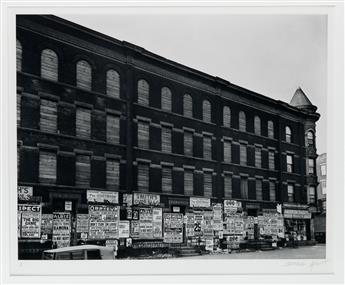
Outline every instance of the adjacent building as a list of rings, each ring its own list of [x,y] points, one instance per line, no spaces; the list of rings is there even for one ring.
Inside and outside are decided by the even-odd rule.
[[[327,180],[326,182],[327,174],[327,153],[322,153],[324,154],[319,155],[317,159],[317,174],[319,182],[317,189],[318,205],[319,213],[315,217],[314,223],[315,227],[315,239],[320,242],[326,242],[326,212]]]
[[[188,214],[199,203],[223,203],[226,199],[241,202],[242,211],[248,216],[257,217],[267,210],[275,211],[281,205],[286,232],[296,232],[301,239],[313,240],[311,207],[316,209],[318,200],[316,163],[315,122],[320,118],[316,108],[299,87],[289,104],[269,98],[231,83],[169,60],[125,41],[120,41],[57,17],[56,16],[17,16],[17,120],[18,142],[18,186],[29,186],[33,193],[29,203],[40,203],[42,216],[68,212],[71,223],[68,229],[71,244],[76,244],[82,237],[76,226],[77,216],[90,214],[90,199],[87,191],[117,193],[109,203],[118,206],[120,219],[134,219],[135,199],[127,202],[128,194],[136,193],[139,198],[158,201],[146,204],[160,208],[163,213]],[[151,239],[162,240],[164,236],[158,232],[156,237],[148,235]],[[183,243],[187,234],[183,231]]]

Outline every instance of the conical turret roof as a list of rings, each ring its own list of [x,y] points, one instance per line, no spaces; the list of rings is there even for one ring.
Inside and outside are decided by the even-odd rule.
[[[315,107],[308,98],[304,92],[301,88],[302,87],[298,87],[293,96],[290,102],[290,105],[301,109],[314,109]]]

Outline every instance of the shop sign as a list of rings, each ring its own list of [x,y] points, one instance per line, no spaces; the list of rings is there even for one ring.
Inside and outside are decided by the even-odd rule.
[[[53,230],[53,214],[42,214],[41,219],[41,233],[44,234],[52,234]]]
[[[138,193],[134,193],[133,204],[136,205],[156,206],[159,206],[160,204],[160,196],[155,194]]]
[[[89,230],[88,224],[89,220],[89,215],[87,214],[77,214],[77,219],[76,232],[81,233],[87,233]]]
[[[177,213],[164,213],[164,234],[163,241],[166,243],[182,243],[183,241],[183,214]]]
[[[162,208],[153,208],[153,237],[156,238],[162,238]]]
[[[119,224],[119,238],[128,238],[130,233],[130,221],[120,221]]]
[[[40,238],[41,234],[41,206],[39,205],[22,204],[18,204],[18,214],[17,212],[19,231],[19,236],[23,238]]]
[[[88,202],[97,203],[107,203],[118,204],[118,203],[119,197],[118,199],[119,194],[118,192],[104,191],[91,190],[87,190],[87,198]]]
[[[311,219],[311,213],[309,211],[305,210],[298,210],[288,209],[284,209],[284,218],[297,219]]]
[[[213,251],[214,241],[213,243],[213,238],[211,239],[206,239],[206,244],[205,249],[208,251]]]
[[[190,207],[202,208],[206,208],[210,207],[210,199],[208,198],[202,198],[194,197],[190,197]]]
[[[65,201],[65,211],[72,211],[72,201]]]
[[[130,236],[133,238],[139,238],[140,236],[140,232],[139,221],[131,221],[130,225],[131,231],[131,232]]]
[[[284,203],[283,206],[284,210],[286,208],[299,209],[303,209],[305,210],[309,208],[309,206],[307,205],[296,204],[290,203]]]
[[[52,239],[53,243],[56,243],[57,248],[65,247],[70,245],[70,236],[71,228],[70,213],[66,212],[56,212],[54,213],[53,214],[53,235]]]
[[[31,200],[33,196],[33,187],[29,186],[18,186],[18,200]]]
[[[164,248],[168,246],[162,242],[156,241],[139,241],[134,243],[133,243],[132,247],[135,249],[144,248]]]
[[[128,207],[133,205],[133,195],[131,194],[123,194],[123,204],[127,206]]]
[[[119,214],[120,210],[119,206],[101,205],[89,205],[89,239],[111,239],[118,238],[119,232]]]
[[[181,199],[176,198],[170,199],[169,197],[168,202],[169,205],[184,206],[189,206],[189,200],[185,198],[186,199],[180,198]]]

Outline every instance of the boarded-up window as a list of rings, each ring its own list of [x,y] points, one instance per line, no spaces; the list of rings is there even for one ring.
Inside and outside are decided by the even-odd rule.
[[[119,116],[107,114],[106,119],[106,130],[107,142],[115,144],[119,144],[120,142],[120,118]]]
[[[211,122],[211,105],[209,101],[208,100],[204,100],[203,103],[203,121],[207,122]]]
[[[227,140],[224,140],[224,162],[229,163],[231,163],[231,142]]]
[[[274,125],[272,121],[268,121],[268,137],[270,138],[274,138]]]
[[[148,106],[149,104],[149,86],[148,82],[142,79],[138,81],[137,91],[138,95],[138,103],[144,105]]]
[[[81,60],[77,62],[76,67],[76,83],[77,87],[87,90],[91,90],[92,82],[92,70],[90,65],[87,61],[83,60]]]
[[[294,202],[294,185],[292,184],[288,184],[287,188],[288,192],[288,202]]]
[[[170,167],[163,166],[162,169],[162,192],[165,193],[172,193],[172,168]]]
[[[312,203],[311,204],[315,203],[315,194],[316,190],[315,186],[308,186],[308,203]]]
[[[140,148],[149,149],[149,123],[144,121],[138,121],[138,147]]]
[[[56,182],[56,164],[57,166],[56,157],[56,153],[47,151],[40,151],[39,160],[39,179],[40,183],[51,183],[55,184]]]
[[[166,152],[171,153],[172,145],[171,143],[172,139],[172,127],[162,126],[161,138],[162,142],[161,148],[163,152]]]
[[[245,133],[246,129],[246,116],[244,112],[242,111],[240,111],[239,114],[239,129],[240,131],[244,131]]]
[[[57,103],[54,101],[43,99],[41,99],[40,114],[40,130],[46,132],[56,133],[57,129]]]
[[[17,127],[20,127],[21,123],[20,125],[21,121],[21,95],[19,94],[17,94],[16,110],[17,118]]]
[[[261,121],[259,117],[257,116],[255,116],[254,121],[254,133],[257,135],[261,135]]]
[[[256,200],[262,201],[261,200],[263,199],[262,194],[262,180],[258,179],[256,179]]]
[[[148,192],[149,188],[149,164],[145,163],[138,163],[138,177],[137,181],[138,185],[138,191],[147,192]]]
[[[231,111],[229,107],[227,106],[226,105],[223,109],[223,125],[226,127],[231,127]]]
[[[169,88],[165,87],[164,86],[161,90],[161,106],[163,110],[168,111],[172,111],[172,94]]]
[[[76,111],[76,135],[79,137],[87,139],[90,139],[91,133],[91,110],[86,108],[78,107]]]
[[[119,188],[119,182],[120,172],[119,174],[120,168],[120,164],[118,160],[112,159],[107,159],[106,162],[106,185],[107,189],[114,190],[118,190]]]
[[[241,177],[240,183],[241,197],[243,199],[248,199],[248,178],[246,177]]]
[[[118,98],[120,98],[120,76],[118,72],[114,70],[111,69],[107,71],[106,78],[106,94],[111,97]]]
[[[189,117],[192,118],[193,116],[193,104],[191,95],[187,94],[185,94],[183,98],[183,114],[185,117]]]
[[[311,158],[308,158],[308,174],[314,174],[315,172],[315,160]]]
[[[246,165],[247,163],[247,146],[244,144],[240,144],[240,164],[242,165]]]
[[[211,172],[207,172],[205,173],[204,174],[204,196],[207,197],[212,197],[212,174]]]
[[[227,198],[232,198],[232,177],[231,175],[225,174],[224,177],[224,197]]]
[[[81,155],[81,154],[76,156],[76,177],[75,182],[76,186],[82,186],[86,187],[90,185],[91,168],[90,161],[90,156],[88,155]]]
[[[209,160],[213,159],[212,158],[212,137],[210,136],[205,136],[204,134],[203,141],[203,158]]]
[[[193,179],[194,175],[193,174],[193,170],[187,169],[184,172],[184,194],[187,196],[191,196],[193,195],[194,183]]]
[[[269,150],[268,155],[269,165],[269,169],[271,170],[275,170],[275,152],[273,150]]]
[[[184,131],[184,154],[189,156],[193,156],[193,132],[188,131]]]
[[[56,53],[52,50],[48,49],[46,49],[42,51],[41,56],[41,77],[47,79],[53,80],[54,81],[58,81],[58,57]]]
[[[286,156],[287,172],[292,173],[293,171],[293,156],[288,154],[287,156],[286,154]]]
[[[276,201],[276,183],[273,181],[269,181],[269,189],[270,201]]]
[[[262,167],[261,150],[261,148],[257,147],[255,147],[255,167],[260,168]]]
[[[22,46],[19,40],[16,40],[16,67],[17,71],[22,71]]]
[[[291,143],[292,140],[291,139],[292,135],[291,128],[288,126],[286,126],[285,129],[285,141]]]

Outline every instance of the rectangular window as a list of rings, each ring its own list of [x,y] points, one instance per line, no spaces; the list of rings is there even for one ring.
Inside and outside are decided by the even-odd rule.
[[[241,197],[243,199],[248,199],[248,178],[246,177],[241,177],[240,183]]]
[[[118,116],[107,114],[106,119],[106,130],[107,142],[110,143],[115,144],[119,144],[120,142],[120,117]]]
[[[148,192],[149,190],[149,164],[145,163],[138,163],[138,191],[144,192]]]
[[[204,173],[204,196],[207,197],[212,197],[212,173],[210,172],[206,172],[208,173]]]
[[[91,135],[91,110],[89,109],[78,107],[76,111],[76,135],[79,137],[87,139],[90,139]]]
[[[326,180],[321,180],[320,183],[321,181],[322,194],[326,194],[327,193],[326,188]]]
[[[224,140],[224,162],[229,163],[231,163],[231,142],[226,140]]]
[[[191,196],[193,195],[194,183],[194,179],[193,170],[185,170],[184,173],[184,194],[187,196]]]
[[[193,156],[193,132],[185,131],[184,132],[184,154],[189,156]]]
[[[288,190],[288,202],[294,202],[294,185],[292,184],[288,184],[287,188]]]
[[[172,139],[172,128],[170,127],[162,126],[162,143],[161,147],[163,152],[171,153],[172,149],[172,143],[171,145]]]
[[[120,162],[117,160],[111,159],[107,159],[106,162],[106,185],[107,189],[112,190],[117,190],[119,189],[120,175]]]
[[[308,189],[308,193],[309,203],[314,204],[315,202],[315,196],[316,188],[313,186],[309,186]]]
[[[224,197],[227,198],[232,198],[232,176],[230,175],[225,174],[224,177]]]
[[[56,157],[56,153],[47,151],[40,151],[39,158],[39,179],[40,183],[51,183],[55,184],[56,182],[56,168],[57,162]]]
[[[276,183],[274,181],[270,181],[269,184],[269,189],[270,201],[276,201]]]
[[[261,168],[262,166],[261,152],[261,148],[257,147],[255,147],[255,167],[257,168]]]
[[[261,201],[263,200],[262,193],[262,180],[258,179],[256,179],[256,200]]]
[[[244,144],[240,144],[240,164],[243,165],[247,165],[247,146]]]
[[[275,152],[273,150],[269,150],[268,154],[269,168],[271,170],[275,170]]]
[[[314,159],[310,159],[309,157],[308,162],[308,174],[314,174],[315,172],[315,163]]]
[[[142,121],[138,121],[138,147],[140,148],[149,149],[149,123],[147,122]]]
[[[55,133],[57,132],[57,103],[54,101],[43,99],[41,99],[40,114],[40,130],[44,132],[48,132]]]
[[[90,156],[88,155],[81,155],[81,154],[76,156],[76,183],[75,181],[76,186],[80,186],[87,187],[90,185],[91,169],[90,160]]]
[[[292,173],[293,171],[293,156],[289,154],[287,154],[286,157],[287,168],[287,172]]]
[[[322,176],[326,176],[326,164],[322,164],[321,167],[321,174]]]
[[[172,193],[172,169],[171,167],[167,167],[163,166],[162,169],[162,192],[165,193]]]
[[[20,125],[21,119],[21,97],[18,93],[17,95],[16,107],[17,115],[17,127],[20,127],[21,123]]]
[[[204,136],[203,139],[203,155],[204,159],[212,160],[212,140],[211,136]]]

